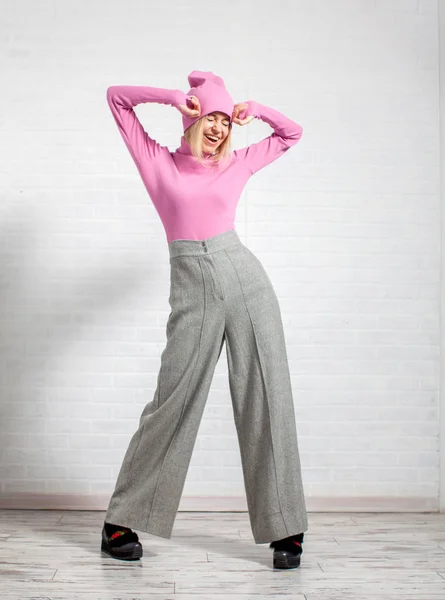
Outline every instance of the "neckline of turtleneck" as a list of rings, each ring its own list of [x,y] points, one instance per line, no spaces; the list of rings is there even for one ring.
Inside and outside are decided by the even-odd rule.
[[[179,147],[175,150],[175,153],[183,154],[186,155],[193,156],[191,150],[190,146],[186,140],[184,136],[182,136],[181,139],[181,143]],[[212,154],[208,153],[205,153],[203,158],[207,159],[211,158]]]

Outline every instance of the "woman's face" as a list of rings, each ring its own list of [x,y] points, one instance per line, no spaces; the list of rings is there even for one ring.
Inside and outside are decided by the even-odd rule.
[[[230,129],[230,119],[225,113],[215,112],[203,117],[204,122],[203,131],[203,152],[212,154],[223,142],[228,136]]]

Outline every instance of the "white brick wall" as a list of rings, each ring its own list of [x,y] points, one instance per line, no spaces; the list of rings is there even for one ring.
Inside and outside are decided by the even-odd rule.
[[[106,88],[117,83],[188,89],[187,74],[194,69],[211,70],[223,76],[236,101],[254,99],[277,108],[302,124],[305,134],[295,149],[251,178],[237,210],[237,231],[267,269],[280,300],[287,339],[308,507],[324,498],[324,508],[370,497],[391,501],[395,510],[411,499],[420,507],[438,507],[439,469],[440,235],[437,0],[301,0],[270,2],[181,3],[99,2],[48,2],[37,5],[29,0],[3,1],[0,34],[3,93],[0,98],[1,266],[1,417],[0,421],[1,489],[4,505],[28,494],[96,498],[104,509],[127,446],[145,404],[152,399],[165,338],[169,287],[168,251],[164,231],[105,102]],[[224,349],[216,371],[185,486],[184,497],[216,495],[244,497],[241,466],[231,406]],[[181,115],[169,106],[141,105],[135,110],[152,136],[175,150],[181,133]],[[256,122],[234,131],[236,148],[270,134],[267,124]]]

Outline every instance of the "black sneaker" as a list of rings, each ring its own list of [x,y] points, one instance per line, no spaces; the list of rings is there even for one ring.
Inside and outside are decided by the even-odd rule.
[[[296,568],[300,566],[301,556],[303,551],[302,546],[304,535],[305,534],[301,533],[280,540],[271,542],[269,547],[274,549],[273,558],[273,567],[280,569]]]
[[[101,550],[111,556],[118,559],[125,560],[138,560],[143,554],[142,546],[136,533],[129,528],[111,524],[104,522],[102,533],[102,537]]]

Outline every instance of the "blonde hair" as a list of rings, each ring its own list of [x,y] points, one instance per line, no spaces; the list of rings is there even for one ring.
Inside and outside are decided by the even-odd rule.
[[[205,125],[204,118],[209,115],[204,115],[184,132],[184,136],[191,149],[192,154],[198,162],[206,166],[218,165],[219,162],[230,159],[231,155],[231,137],[232,123],[230,123],[228,135],[218,148],[215,154],[210,157],[211,161],[210,164],[204,161],[204,157],[202,145],[203,132]]]

